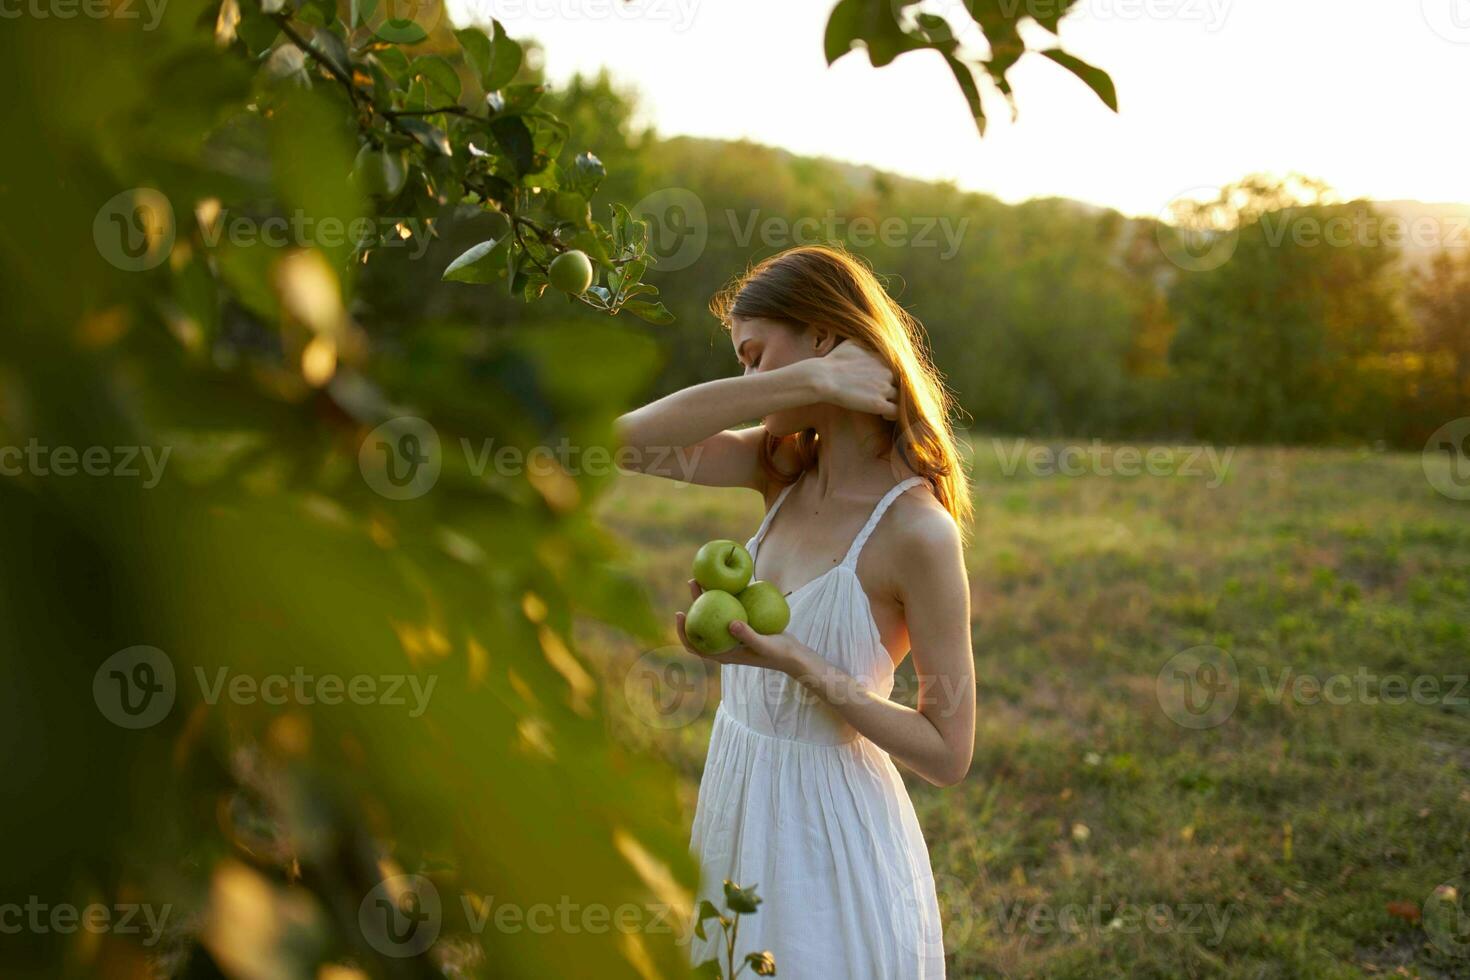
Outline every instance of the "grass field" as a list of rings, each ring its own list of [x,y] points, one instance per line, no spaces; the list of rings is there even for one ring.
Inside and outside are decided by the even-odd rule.
[[[1134,477],[1113,474],[1127,460],[1082,442],[1067,475],[1056,475],[1043,446],[974,438],[977,520],[968,550],[979,705],[975,759],[966,783],[940,791],[906,774],[931,852],[944,908],[951,977],[1470,977],[1470,928],[1454,915],[1470,901],[1470,504],[1434,492],[1416,454],[1242,448],[1222,471],[1178,451]],[[748,536],[760,517],[754,494],[701,489],[630,476],[606,499],[604,515],[630,545],[628,559],[669,617],[685,598],[688,557],[707,538]],[[680,773],[691,813],[715,699],[687,724],[655,728],[623,700],[618,729],[668,760]],[[614,692],[641,651],[603,642],[601,652]]]

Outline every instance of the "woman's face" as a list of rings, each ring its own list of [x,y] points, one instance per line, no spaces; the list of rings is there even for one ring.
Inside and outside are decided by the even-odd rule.
[[[774,370],[820,354],[820,346],[815,332],[809,328],[798,328],[782,321],[760,318],[731,317],[731,337],[736,356],[747,375]],[[767,430],[776,436],[787,436],[801,431],[812,426],[812,406],[801,406],[768,415],[762,420]]]

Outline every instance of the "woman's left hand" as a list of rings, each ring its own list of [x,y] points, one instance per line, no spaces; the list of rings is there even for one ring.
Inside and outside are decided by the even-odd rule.
[[[720,664],[737,664],[775,670],[789,674],[797,672],[802,665],[804,656],[811,654],[810,649],[786,633],[771,635],[758,634],[745,623],[740,621],[733,622],[730,627],[731,634],[742,644],[720,654],[706,654],[693,647],[688,640],[685,628],[686,616],[684,612],[676,612],[676,633],[680,642],[688,652],[707,661]],[[691,595],[697,599],[702,591],[696,581],[690,580]]]

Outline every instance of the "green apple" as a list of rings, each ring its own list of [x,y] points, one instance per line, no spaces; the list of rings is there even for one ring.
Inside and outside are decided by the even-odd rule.
[[[390,199],[396,197],[406,184],[407,172],[403,158],[400,154],[364,145],[359,152],[354,163],[353,175],[359,187],[367,193],[379,198]]]
[[[587,255],[579,250],[569,250],[558,255],[551,263],[548,270],[550,283],[556,289],[574,295],[580,295],[586,292],[595,279],[591,262]]]
[[[743,546],[733,540],[719,539],[707,543],[699,549],[694,559],[692,570],[693,576],[702,589],[728,592],[733,596],[745,588],[753,575],[754,563],[750,554]]]
[[[689,608],[685,623],[685,634],[694,648],[705,654],[717,654],[726,652],[740,643],[729,631],[730,624],[735,621],[746,621],[746,612],[739,600],[729,593],[721,590],[710,590],[702,593]]]
[[[790,621],[790,608],[785,597],[773,583],[766,581],[754,581],[738,594],[737,599],[745,610],[747,623],[759,634],[772,635],[784,632]]]

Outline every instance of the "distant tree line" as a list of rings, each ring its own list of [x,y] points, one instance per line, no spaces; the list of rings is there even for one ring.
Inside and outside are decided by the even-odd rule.
[[[1395,243],[1393,220],[1369,202],[1332,203],[1331,189],[1311,180],[1248,177],[1209,202],[1183,206],[1166,224],[1056,198],[1008,205],[988,196],[750,144],[679,138],[665,139],[633,125],[634,103],[602,80],[577,80],[556,95],[562,112],[609,163],[608,195],[618,200],[645,201],[657,253],[667,261],[648,274],[678,318],[657,388],[666,389],[732,373],[736,364],[705,305],[712,292],[751,262],[798,242],[836,239],[868,258],[930,334],[939,363],[975,428],[1035,435],[1202,439],[1231,442],[1298,443],[1377,442],[1415,448],[1442,423],[1470,412],[1470,250],[1462,240],[1427,262],[1410,262]],[[488,316],[559,317],[560,311],[491,300]],[[1453,221],[1440,227],[1450,246]]]

